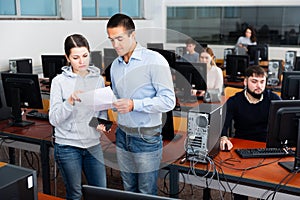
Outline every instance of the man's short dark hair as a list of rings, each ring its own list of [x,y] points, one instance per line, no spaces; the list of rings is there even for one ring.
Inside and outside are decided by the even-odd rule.
[[[196,41],[191,38],[190,38],[188,39],[187,39],[185,43],[186,45],[191,44],[192,44],[196,45]]]
[[[251,76],[266,76],[266,71],[261,67],[257,65],[253,65],[255,66],[249,66],[246,70],[245,75],[247,78]]]
[[[135,25],[132,19],[128,16],[124,14],[119,13],[114,15],[109,19],[109,20],[107,24],[107,28],[113,28],[121,26],[125,28],[126,30],[131,32],[135,30]]]

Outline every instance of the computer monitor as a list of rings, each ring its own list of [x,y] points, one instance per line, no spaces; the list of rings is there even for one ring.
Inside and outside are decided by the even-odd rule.
[[[149,49],[157,52],[161,54],[168,62],[170,67],[172,68],[172,66],[174,66],[176,60],[176,56],[175,51],[167,50],[160,49],[154,48],[149,48]]]
[[[164,47],[163,43],[147,43],[147,47],[148,49],[151,48],[160,49],[164,49]]]
[[[296,147],[295,162],[278,162],[281,166],[290,171],[299,170],[300,168],[300,108],[300,100],[272,100],[270,106],[268,124],[268,129],[266,145],[267,147],[284,148],[291,148]]]
[[[162,126],[163,124],[162,132],[162,136],[163,140],[173,140],[173,139],[175,136],[174,129],[173,116],[173,112],[172,110],[165,113],[162,113]]]
[[[3,120],[9,119],[11,115],[11,109],[8,107],[7,107],[4,94],[4,90],[2,84],[1,75],[0,78],[0,114],[1,112],[0,117],[0,121]]]
[[[104,72],[103,76],[104,74],[106,78],[106,81],[111,82],[110,71],[111,65],[114,60],[118,57],[118,55],[115,49],[111,48],[105,48],[103,49],[104,53]]]
[[[300,71],[300,57],[297,56],[294,64],[294,71]]]
[[[4,91],[6,102],[8,106],[12,108],[12,123],[9,125],[15,126],[19,126],[21,127],[30,125],[34,123],[29,121],[22,121],[22,112],[21,108],[31,108],[42,109],[43,107],[42,99],[41,95],[39,82],[37,74],[13,73],[1,73],[1,75]]]
[[[195,51],[199,53],[201,53],[203,50],[203,48],[207,48],[208,46],[208,44],[206,43],[196,43]]]
[[[174,198],[172,198],[159,196],[140,193],[131,192],[127,191],[114,189],[110,188],[99,187],[87,185],[83,185],[82,188],[83,196],[85,200],[97,200],[101,199],[118,200],[129,200],[127,199],[134,200],[170,200]]]
[[[257,45],[249,45],[247,46],[248,52],[248,56],[249,54],[250,59],[249,61],[251,65],[259,65],[259,61],[268,61],[268,44],[259,44]]]
[[[287,71],[283,72],[283,78],[281,88],[281,95],[282,99],[300,99],[300,71]]]
[[[226,58],[226,76],[228,81],[231,82],[239,82],[243,81],[244,75],[245,77],[245,72],[249,65],[249,56],[247,55],[227,55]]]
[[[62,67],[67,65],[67,60],[65,56],[66,55],[41,55],[41,57],[43,73],[44,78],[49,78],[49,85],[51,86],[52,79],[58,74],[61,74],[62,72]]]
[[[171,68],[175,71],[174,76],[175,74],[174,85],[177,92],[177,98],[178,96],[183,102],[188,101],[193,101],[197,100],[196,98],[192,98],[191,95],[191,89],[202,90],[206,91],[207,89],[207,64],[205,63],[200,63],[180,62],[175,62],[175,65]],[[178,94],[181,92],[182,92],[182,94]],[[178,93],[179,90],[180,92]]]
[[[100,69],[100,73],[102,73],[102,59],[103,61],[102,56],[102,51],[91,51],[90,54],[90,65],[94,65],[96,67]]]

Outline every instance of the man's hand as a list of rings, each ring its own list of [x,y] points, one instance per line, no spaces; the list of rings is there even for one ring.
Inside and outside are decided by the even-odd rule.
[[[224,136],[222,136],[220,140],[220,148],[221,150],[225,150],[225,144],[227,144],[228,150],[231,150],[233,148],[233,144],[231,142],[228,137]]]
[[[118,99],[117,101],[113,103],[113,105],[117,110],[119,113],[124,114],[130,112],[134,109],[134,104],[132,99]]]

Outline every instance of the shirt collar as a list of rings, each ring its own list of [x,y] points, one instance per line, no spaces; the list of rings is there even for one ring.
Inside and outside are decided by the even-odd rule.
[[[248,97],[247,95],[247,91],[245,88],[244,93],[244,95],[249,103],[252,104],[256,104],[262,101],[263,100],[263,96],[264,96],[262,92],[261,98],[256,102],[252,102]]]
[[[138,42],[130,58],[129,63],[131,59],[142,60],[142,50],[146,48],[142,47]],[[123,62],[123,57],[121,56],[118,57],[119,62]]]

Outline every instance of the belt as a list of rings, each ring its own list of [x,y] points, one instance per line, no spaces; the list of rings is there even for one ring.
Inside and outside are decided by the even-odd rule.
[[[136,134],[140,134],[147,135],[157,136],[161,134],[160,132],[156,132],[155,134],[154,130],[155,131],[159,128],[161,128],[161,125],[156,126],[152,127],[138,127],[140,128],[127,127],[122,125],[118,125],[119,128],[126,133]]]

